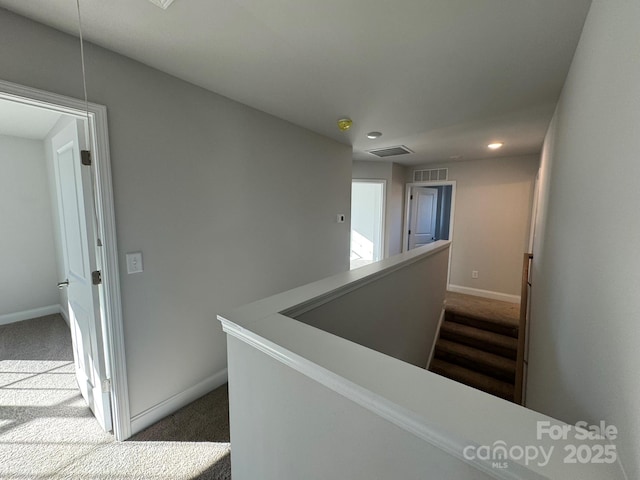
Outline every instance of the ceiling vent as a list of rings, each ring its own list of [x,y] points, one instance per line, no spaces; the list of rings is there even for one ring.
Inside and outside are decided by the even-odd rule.
[[[166,10],[173,2],[175,0],[149,0],[151,3],[161,8]]]
[[[399,146],[389,147],[381,149],[371,150],[367,152],[380,157],[388,157],[401,155],[408,154],[413,152],[405,146],[401,145]]]
[[[428,169],[414,170],[413,175],[413,181],[416,182],[437,181],[448,180],[448,168],[441,168],[439,169]]]

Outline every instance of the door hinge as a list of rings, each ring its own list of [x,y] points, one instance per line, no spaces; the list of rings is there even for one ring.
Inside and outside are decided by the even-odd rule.
[[[411,230],[410,231],[409,229],[408,234],[411,235]]]
[[[106,379],[102,381],[102,392],[105,393],[110,393],[111,391],[111,383],[110,379]]]
[[[91,166],[92,162],[92,158],[91,151],[87,150],[81,150],[81,164],[85,166]]]
[[[413,200],[413,195],[410,195],[410,200]]]
[[[92,274],[92,284],[94,285],[98,285],[102,283],[102,279],[101,272],[99,271],[93,271]]]

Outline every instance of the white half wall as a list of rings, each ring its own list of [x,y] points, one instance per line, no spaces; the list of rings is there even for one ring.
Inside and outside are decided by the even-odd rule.
[[[351,312],[371,313],[369,302],[379,294],[377,287],[387,278],[403,279],[418,263],[431,270],[436,256],[443,255],[445,268],[437,270],[441,286],[439,304],[444,297],[448,242],[438,242],[247,305],[218,316],[228,336],[231,445],[233,479],[388,479],[521,479],[596,480],[625,478],[617,462],[570,463],[570,446],[576,443],[594,453],[612,449],[608,441],[578,439],[576,430],[549,417],[425,370],[336,335],[338,328],[348,332],[345,322],[371,332],[385,315],[373,313],[372,326],[332,308],[330,313],[341,316],[331,333],[290,318],[317,307],[339,303]],[[540,433],[540,421],[566,432],[564,440]],[[387,303],[402,303],[403,290],[386,289]],[[386,324],[391,338],[399,321],[390,316]],[[417,300],[411,305],[430,313]],[[353,293],[369,291],[369,295],[356,298]],[[547,454],[544,462],[539,455],[543,448]],[[405,338],[406,343],[416,342],[414,338]]]
[[[495,477],[482,472],[446,453],[357,404],[237,339],[229,337],[230,366],[231,439],[234,449],[232,464],[232,477],[239,480],[262,479],[266,480],[287,479],[346,479],[355,480],[392,479],[422,480],[426,478],[488,480]]]
[[[45,163],[45,153],[43,141],[0,135],[0,221],[1,225],[0,246],[0,318],[4,318],[4,322],[23,320],[52,309],[57,309],[58,299],[57,281],[52,212],[50,206],[50,194]]]
[[[131,413],[135,417],[172,398],[201,384],[226,368],[226,343],[214,313],[349,269],[349,223],[337,224],[336,215],[350,211],[351,148],[88,43],[85,49],[89,101],[107,106],[122,293],[123,317]],[[0,9],[2,79],[77,98],[83,97],[78,39]],[[126,275],[125,254],[134,250],[143,252],[144,273]]]
[[[640,334],[640,274],[640,223],[638,219],[640,164],[640,63],[638,59],[640,2],[628,0],[594,0],[592,5],[553,121],[546,137],[541,169],[541,192],[535,231],[532,269],[531,324],[527,401],[529,407],[572,423],[581,420],[594,424],[604,421],[617,426],[620,435],[615,443],[630,480],[640,478],[640,383],[638,377]]]
[[[449,252],[449,247],[345,294],[294,317],[299,321],[377,351],[422,368],[426,367],[437,330],[445,299]]]
[[[407,182],[412,182],[413,169],[432,168],[449,168],[449,180],[456,180],[455,209],[450,278],[451,285],[514,297],[520,295],[522,268],[522,257],[528,248],[535,177],[539,166],[539,155],[522,156],[431,164],[408,169]],[[472,270],[479,271],[479,278],[472,279]]]

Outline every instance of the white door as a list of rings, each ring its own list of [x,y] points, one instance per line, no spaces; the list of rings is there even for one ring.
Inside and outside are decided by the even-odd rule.
[[[81,165],[81,151],[84,147],[84,130],[82,122],[74,120],[52,139],[52,148],[59,212],[62,245],[66,274],[66,280],[59,286],[66,286],[68,310],[71,329],[77,380],[81,393],[102,427],[107,431],[112,429],[110,396],[108,387],[98,286],[93,284],[92,272],[97,271],[96,242],[91,167]]]
[[[422,187],[412,187],[410,197],[410,222],[408,236],[408,248],[412,249],[435,241],[438,197],[438,190],[434,188]]]

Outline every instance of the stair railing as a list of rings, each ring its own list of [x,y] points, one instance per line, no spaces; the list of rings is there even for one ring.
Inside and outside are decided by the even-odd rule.
[[[528,301],[530,282],[530,270],[531,262],[533,258],[533,254],[529,253],[525,253],[523,259],[521,294],[520,313],[518,335],[518,342],[516,364],[515,391],[514,392],[514,402],[520,405],[524,405],[524,397],[523,392],[524,388],[526,335],[526,328],[528,308]]]

